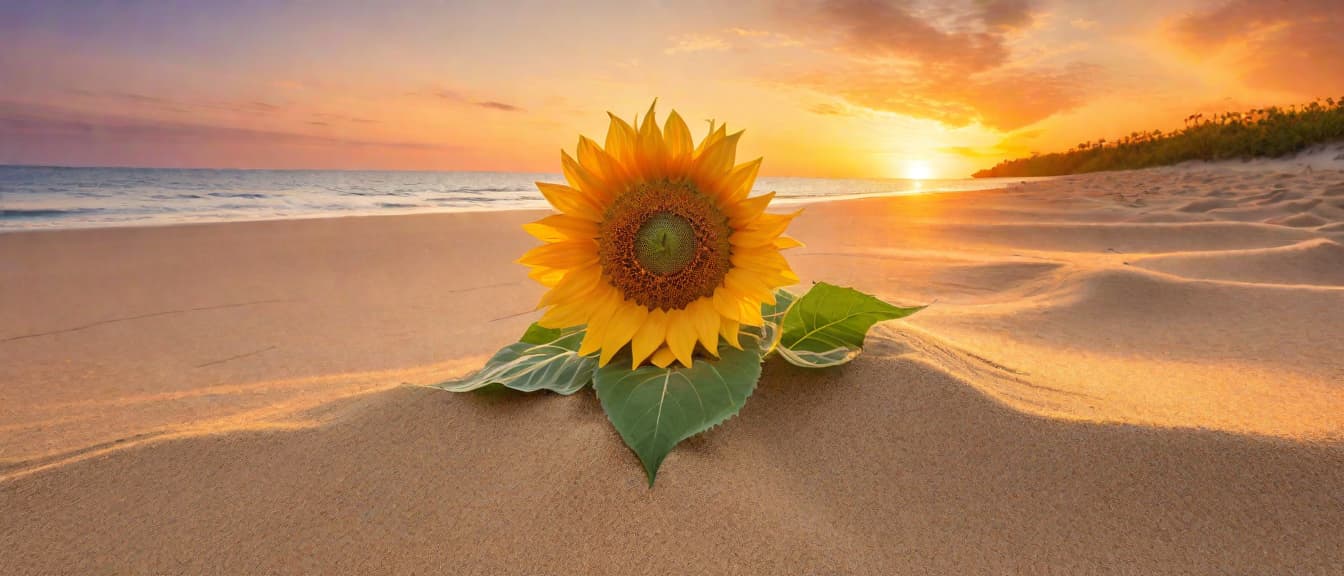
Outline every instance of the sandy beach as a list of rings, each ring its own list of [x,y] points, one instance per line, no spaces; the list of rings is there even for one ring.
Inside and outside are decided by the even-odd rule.
[[[535,243],[519,228],[535,211],[344,218],[0,234],[0,565],[7,574],[189,573],[730,574],[1339,574],[1344,554],[1344,170],[1258,163],[1251,165],[1201,165],[1066,177],[990,191],[812,203],[789,231],[808,245],[787,255],[802,278],[854,286],[900,305],[933,304],[915,317],[878,326],[858,361],[817,375],[772,360],[741,415],[674,450],[651,490],[636,459],[609,425],[594,395],[451,394],[422,386],[469,372],[527,328],[541,290],[513,260]]]

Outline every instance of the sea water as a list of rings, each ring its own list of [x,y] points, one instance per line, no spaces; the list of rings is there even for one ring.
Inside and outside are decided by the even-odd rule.
[[[349,215],[401,214],[484,210],[543,209],[549,207],[536,188],[535,181],[564,183],[559,174],[503,172],[457,172],[102,168],[27,166],[0,166],[0,231],[301,218]],[[977,190],[1005,186],[1000,179],[959,179],[935,180],[784,178],[759,178],[753,193],[777,192],[776,203],[788,204],[824,199]]]

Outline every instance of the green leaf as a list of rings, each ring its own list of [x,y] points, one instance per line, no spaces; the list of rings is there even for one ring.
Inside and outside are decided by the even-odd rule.
[[[777,347],[778,353],[790,363],[798,366],[810,368],[823,368],[837,366],[848,362],[859,355],[862,349],[841,347],[824,352],[796,351],[783,347]]]
[[[545,344],[553,342],[561,338],[567,334],[566,330],[573,332],[575,328],[565,329],[554,329],[544,327],[536,323],[532,323],[527,329],[524,334],[520,339],[520,342],[535,344]],[[579,328],[580,332],[585,329]]]
[[[787,310],[783,323],[783,332],[778,351],[789,362],[803,367],[818,368],[836,366],[848,362],[858,355],[862,348],[867,331],[877,322],[905,317],[918,311],[924,307],[903,308],[895,306],[853,289],[822,283],[818,283]]]
[[[776,304],[762,303],[762,310],[763,324],[758,331],[752,331],[760,336],[760,342],[763,355],[768,355],[775,349],[779,342],[782,334],[781,325],[786,314],[797,298],[790,292],[782,288],[775,291]]]
[[[696,359],[692,368],[679,367],[661,368],[646,366],[633,370],[618,360],[596,371],[593,386],[604,410],[624,441],[641,460],[651,486],[664,457],[681,441],[725,421],[737,413],[754,390],[761,372],[761,348],[745,337],[741,351],[720,342],[718,360]]]
[[[453,392],[467,392],[495,384],[525,392],[548,390],[564,395],[574,394],[591,381],[597,362],[597,355],[579,356],[577,351],[586,331],[583,327],[560,330],[544,328],[533,323],[525,333],[521,341],[504,347],[491,357],[481,370],[463,379],[444,382],[430,386]]]

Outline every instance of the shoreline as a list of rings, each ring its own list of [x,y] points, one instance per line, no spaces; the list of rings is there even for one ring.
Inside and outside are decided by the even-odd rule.
[[[0,233],[12,231],[150,226],[203,223],[309,219],[330,217],[542,210],[550,209],[531,181],[519,181],[530,174],[486,173],[506,181],[429,183],[412,180],[401,183],[375,182],[334,184],[321,179],[328,174],[318,172],[304,186],[291,182],[234,182],[224,178],[193,183],[162,182],[162,191],[150,179],[140,187],[126,189],[114,187],[88,198],[66,189],[52,195],[35,189],[34,181],[18,179],[7,203],[0,199]],[[847,199],[972,191],[998,188],[1011,183],[968,179],[913,181],[901,179],[858,179],[764,178],[759,188],[773,190],[785,196],[776,198],[776,205],[801,205]],[[82,188],[98,174],[91,174],[52,186]],[[388,173],[408,180],[418,173]],[[496,195],[496,199],[482,201],[482,191]],[[120,214],[128,220],[103,220]],[[312,187],[323,188],[326,192],[314,194]],[[116,177],[115,171],[102,177]],[[874,183],[885,183],[873,190]],[[852,185],[854,190],[840,190]]]
[[[373,218],[386,217],[390,218],[461,214],[496,213],[525,214],[534,219],[555,212],[551,207],[481,207],[459,209],[404,212],[356,213],[336,213],[249,219],[168,222],[137,222],[118,224],[101,224],[55,228],[9,229],[0,228],[0,235],[18,233],[78,231],[113,229],[165,228],[211,225],[264,223],[294,221],[298,222],[315,220]],[[805,207],[822,204],[930,194],[944,194],[985,193],[1004,191],[1006,187],[971,190],[961,190],[859,194],[820,198],[801,198],[772,201],[770,207],[789,206]]]

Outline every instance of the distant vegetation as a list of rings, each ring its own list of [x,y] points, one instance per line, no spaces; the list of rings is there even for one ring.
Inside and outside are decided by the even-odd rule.
[[[1303,106],[1273,107],[1221,114],[1206,118],[1202,113],[1185,118],[1185,129],[1165,134],[1160,130],[1133,133],[1116,141],[1085,142],[1067,151],[1005,161],[993,167],[974,173],[973,177],[1048,176],[1111,170],[1132,169],[1173,164],[1191,160],[1211,160],[1282,156],[1297,152],[1316,144],[1344,139],[1344,99],[1326,98]]]

